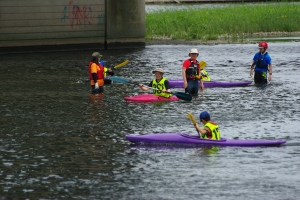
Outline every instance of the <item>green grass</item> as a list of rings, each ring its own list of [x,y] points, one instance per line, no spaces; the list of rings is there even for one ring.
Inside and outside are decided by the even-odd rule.
[[[173,39],[196,40],[201,40],[205,41],[210,40],[217,40],[220,36],[231,37],[235,40],[245,34],[250,34],[260,32],[295,32],[300,31],[300,3],[293,3],[285,2],[283,3],[270,3],[248,4],[231,4],[226,7],[218,8],[206,8],[196,9],[187,6],[187,8],[183,10],[168,10],[152,12],[146,14],[146,40],[160,39],[165,38]]]

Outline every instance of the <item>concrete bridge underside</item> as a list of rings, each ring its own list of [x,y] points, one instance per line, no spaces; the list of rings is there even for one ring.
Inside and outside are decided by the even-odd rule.
[[[20,0],[0,0],[0,51],[10,51],[19,50],[23,48],[39,49],[73,48],[93,48],[106,49],[119,47],[136,46],[145,46],[145,0],[43,0],[45,1],[35,0],[28,1]]]

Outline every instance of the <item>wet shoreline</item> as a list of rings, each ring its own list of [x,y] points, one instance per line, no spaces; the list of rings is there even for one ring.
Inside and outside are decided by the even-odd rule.
[[[231,3],[248,2],[256,2],[258,1],[248,0],[234,0],[236,1],[230,0],[145,0],[145,4],[171,4],[188,3]]]
[[[151,40],[146,40],[146,45],[177,45],[182,44],[197,45],[201,44],[206,45],[227,44],[253,44],[257,43],[258,40],[261,40],[261,38],[268,38],[268,40],[276,40],[281,41],[288,40],[296,42],[300,42],[300,32],[270,32],[266,33],[262,33],[244,34],[244,38],[239,39],[235,40],[231,40],[231,37],[226,37],[230,39],[225,39],[225,37],[224,36],[220,36],[218,40],[203,41],[201,40],[188,40],[180,39],[182,40],[177,39],[175,40],[168,38],[155,39]],[[291,37],[296,37],[296,39],[290,39],[288,38],[293,38]]]

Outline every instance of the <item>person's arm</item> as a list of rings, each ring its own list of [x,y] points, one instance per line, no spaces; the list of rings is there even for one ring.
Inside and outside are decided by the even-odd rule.
[[[149,87],[146,86],[142,84],[139,84],[139,88],[143,90],[143,91],[147,91],[151,88],[148,88],[152,86],[152,80],[149,85]]]
[[[209,128],[207,127],[204,128],[204,129],[199,126],[197,122],[195,125],[195,127],[201,135],[205,135],[205,133],[208,137],[211,133],[211,132]]]
[[[269,64],[269,73],[268,80],[271,81],[272,79],[272,70],[273,72],[272,68],[272,64]]]
[[[91,66],[91,71],[94,83],[97,83],[98,78],[97,71],[97,66],[94,62]]]
[[[253,60],[250,70],[250,76],[254,75],[253,74],[254,69],[255,65],[255,61]]]
[[[92,73],[92,75],[94,83],[97,83],[98,77],[99,76],[95,73]]]
[[[164,84],[166,89],[164,90],[162,90],[162,92],[171,93],[170,86],[170,84],[168,80],[165,80]]]
[[[139,88],[143,90],[144,91],[146,91],[150,89],[142,84],[139,84]]]
[[[268,80],[271,81],[272,79],[272,71],[273,73],[272,65],[272,61],[270,56],[268,54],[266,57],[266,61],[268,65],[268,69],[269,73]]]
[[[182,75],[184,83],[183,87],[186,88],[188,87],[188,84],[186,76],[186,67],[185,69],[183,65],[182,70]]]
[[[114,76],[114,73],[112,69],[111,68],[107,68],[107,74],[111,76]]]
[[[201,90],[204,90],[204,86],[202,78],[198,81],[200,82],[200,86]]]
[[[253,58],[252,64],[250,68],[250,76],[252,77],[254,71],[255,65],[255,60],[257,60],[258,53],[256,53]]]
[[[188,67],[189,69],[190,64],[190,60],[185,60],[182,65],[182,75],[184,83],[183,87],[186,88],[188,87],[188,84],[186,76],[186,71]]]

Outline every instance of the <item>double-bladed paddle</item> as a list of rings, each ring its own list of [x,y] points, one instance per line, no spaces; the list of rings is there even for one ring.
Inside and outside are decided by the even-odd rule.
[[[197,122],[196,121],[195,117],[189,112],[186,114],[188,114],[188,118],[193,122],[194,126],[195,126]],[[196,129],[197,131],[200,137],[201,137],[201,135],[198,130],[196,127]]]
[[[174,95],[180,99],[187,101],[191,101],[192,100],[192,96],[190,94],[186,94],[182,92],[169,92]],[[127,83],[137,85],[140,83],[130,81],[124,78],[115,76],[113,76],[109,78],[112,79],[110,80],[117,82],[126,84]],[[147,87],[155,90],[159,90],[159,89],[146,86]]]
[[[120,68],[129,63],[129,60],[125,60],[125,61],[113,67],[116,68],[114,69]]]

